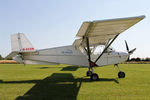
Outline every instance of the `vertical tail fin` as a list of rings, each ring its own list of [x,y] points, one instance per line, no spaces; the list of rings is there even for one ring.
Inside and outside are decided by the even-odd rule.
[[[23,33],[17,33],[19,34],[15,34],[11,36],[11,43],[12,51],[26,52],[34,51],[34,47],[33,46],[27,38]]]

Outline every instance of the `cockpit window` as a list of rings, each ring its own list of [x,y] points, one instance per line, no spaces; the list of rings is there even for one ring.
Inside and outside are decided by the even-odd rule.
[[[111,47],[107,49],[106,52],[106,53],[110,53],[116,51]]]

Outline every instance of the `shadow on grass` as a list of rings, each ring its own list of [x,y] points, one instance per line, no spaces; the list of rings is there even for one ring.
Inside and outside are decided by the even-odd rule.
[[[46,69],[50,67],[48,67],[41,67],[38,69]]]
[[[61,67],[63,66],[59,66],[51,67],[53,66],[47,67],[48,66],[45,66],[41,67],[34,67],[37,69],[52,69],[50,68],[54,69],[52,68],[58,68],[56,69],[61,68],[61,71],[75,71],[79,68],[86,68],[88,67],[76,66],[67,66]]]
[[[55,73],[53,74],[49,77],[45,78],[45,79],[40,81],[40,82],[37,80],[32,82],[37,82],[35,81],[39,82],[26,93],[22,96],[17,97],[16,100],[75,100],[77,99],[77,95],[81,85],[81,82],[78,81],[74,79],[75,78],[71,75],[73,74],[68,73],[62,74],[64,73]],[[27,83],[29,82],[31,81],[27,81]]]
[[[6,81],[0,80],[0,85],[2,83],[7,84],[11,84],[24,83],[22,84],[27,83],[39,83],[43,80],[28,80],[16,81]]]
[[[61,71],[75,71],[80,67],[74,66],[69,66],[62,68]]]
[[[104,82],[108,81],[106,82],[113,81],[118,84],[119,84],[118,78],[114,79],[116,78],[100,78],[99,81],[106,81]]]
[[[36,83],[36,85],[34,86],[27,92],[22,96],[17,97],[16,100],[76,100],[77,98],[78,93],[81,86],[82,82],[104,82],[110,82],[114,81],[115,83],[119,83],[117,79],[109,78],[102,78],[96,81],[92,81],[88,78],[87,77],[79,78],[75,79],[71,73],[53,73],[52,75],[42,80],[36,80],[18,81],[4,81],[0,80],[0,83],[9,84],[27,83]]]
[[[118,78],[114,79],[116,78],[100,78],[99,80],[95,81],[93,81],[88,78],[77,78],[79,79],[74,79],[71,81],[75,82],[73,81],[82,82],[110,82],[114,81],[115,83],[119,84]],[[22,84],[27,83],[40,83],[44,81],[46,79],[42,80],[29,80],[15,81],[6,81],[0,80],[0,84],[14,84],[21,83],[19,84],[24,83]],[[68,77],[66,77],[67,81],[65,82],[70,82],[68,79]],[[60,82],[62,80],[61,78]]]
[[[36,67],[36,69],[46,69],[53,68],[51,69],[56,68],[58,68],[56,69],[61,68],[65,68],[63,67],[59,67],[55,66],[57,67]]]

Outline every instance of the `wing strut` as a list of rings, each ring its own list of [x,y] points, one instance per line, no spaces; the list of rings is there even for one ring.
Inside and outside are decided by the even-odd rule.
[[[95,61],[94,63],[96,64],[96,63],[100,58],[103,54],[109,47],[118,36],[120,34],[117,34],[111,42],[107,45],[103,51]]]
[[[93,71],[92,67],[97,66],[99,65],[95,64],[92,60],[91,62],[91,52],[89,42],[89,38],[87,37],[85,37],[86,41],[87,48],[88,49],[84,48],[87,53],[88,57],[89,65],[89,71],[91,69]]]

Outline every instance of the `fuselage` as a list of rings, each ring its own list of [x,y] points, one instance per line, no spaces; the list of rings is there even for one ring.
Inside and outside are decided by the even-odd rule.
[[[69,45],[71,46],[66,46],[53,48],[38,50],[34,53],[27,53],[22,54],[23,58],[21,61],[21,56],[18,56],[18,55],[13,58],[15,60],[18,62],[28,64],[67,64],[81,66],[89,66],[88,58],[86,54],[83,53],[79,50],[74,47],[75,46]],[[128,58],[128,53],[122,52],[110,51],[112,52],[107,52],[103,54],[99,60],[98,60],[96,64],[99,66],[104,66],[108,65],[117,64],[126,61]],[[96,60],[99,55],[100,54],[92,54],[91,56],[91,60],[94,62]]]

